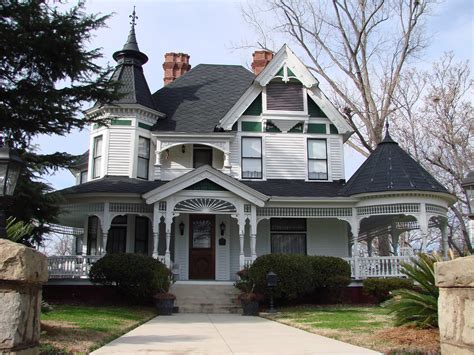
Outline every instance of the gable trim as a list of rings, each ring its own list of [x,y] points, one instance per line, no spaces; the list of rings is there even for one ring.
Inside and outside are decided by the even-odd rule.
[[[207,179],[221,186],[225,189],[250,202],[260,207],[264,206],[269,197],[251,188],[229,176],[206,165],[205,165],[179,177],[142,195],[147,204],[152,204],[176,193],[203,180]]]

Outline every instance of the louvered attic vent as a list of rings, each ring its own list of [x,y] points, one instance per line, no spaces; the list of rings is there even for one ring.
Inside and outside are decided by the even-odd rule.
[[[271,83],[266,87],[267,103],[267,110],[292,111],[304,111],[303,92],[302,83],[289,83]]]

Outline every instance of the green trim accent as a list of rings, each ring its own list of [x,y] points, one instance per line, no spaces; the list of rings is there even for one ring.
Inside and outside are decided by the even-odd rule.
[[[293,126],[289,131],[288,129],[288,133],[303,133],[303,130],[304,126],[303,122],[298,122],[297,124]]]
[[[292,72],[290,68],[287,67],[287,76],[289,77],[291,76],[296,77],[296,75]]]
[[[253,132],[261,132],[262,130],[262,123],[260,122],[248,122],[243,121],[242,124],[242,131]]]
[[[313,133],[324,134],[328,133],[326,131],[326,124],[322,123],[311,123],[309,124],[308,125],[308,133]]]
[[[330,134],[339,134],[338,129],[332,124],[330,124]]]
[[[99,124],[98,123],[94,123],[93,126],[93,130],[98,129],[99,128]]]
[[[252,115],[257,116],[261,114],[262,112],[262,96],[260,93],[256,98],[244,112],[243,115]]]
[[[308,113],[310,117],[320,117],[327,118],[327,116],[315,102],[311,99],[309,95],[307,96],[308,108]]]
[[[111,121],[111,125],[122,126],[130,126],[132,125],[132,121],[130,120],[112,119]]]
[[[283,78],[284,74],[284,67],[282,67],[276,74],[275,76],[282,76]]]
[[[238,131],[238,122],[236,122],[232,125],[231,130],[232,131]]]
[[[151,131],[153,126],[140,122],[138,122],[138,127],[148,130],[150,130]]]
[[[212,181],[208,179],[205,179],[185,188],[185,190],[190,190],[209,191],[227,191],[226,189]]]
[[[265,130],[267,132],[272,132],[281,133],[281,131],[271,120],[267,120]]]

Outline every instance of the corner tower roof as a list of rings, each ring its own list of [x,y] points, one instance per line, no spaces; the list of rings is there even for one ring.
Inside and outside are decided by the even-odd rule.
[[[407,191],[411,190],[449,193],[439,182],[393,140],[389,133],[387,124],[387,130],[384,139],[379,143],[377,147],[349,180],[341,191],[341,194],[349,196],[366,193],[398,191]]]

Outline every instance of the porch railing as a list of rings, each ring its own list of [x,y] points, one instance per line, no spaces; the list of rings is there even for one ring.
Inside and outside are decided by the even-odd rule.
[[[359,280],[374,277],[399,277],[404,276],[401,272],[401,263],[406,262],[410,262],[410,256],[384,256],[380,257],[362,257],[344,258],[349,264],[351,268],[351,275],[354,280]],[[64,278],[64,279],[73,278],[81,278],[88,279],[90,268],[101,256],[94,256],[88,255],[86,256],[56,256],[48,257],[48,265],[49,277],[53,279]],[[245,267],[252,265],[252,257],[245,257],[244,262]],[[159,256],[158,259],[163,262],[165,261],[165,256]]]

